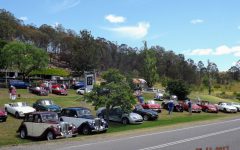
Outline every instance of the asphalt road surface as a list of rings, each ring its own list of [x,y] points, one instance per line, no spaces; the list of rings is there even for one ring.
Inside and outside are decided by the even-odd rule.
[[[22,150],[50,150],[54,149],[61,150],[240,150],[240,118],[234,119],[221,121],[208,124],[204,124],[170,130],[165,131],[148,133],[131,136],[123,136],[119,138],[109,137],[88,140],[74,141],[70,141],[70,140],[62,142],[52,142],[45,144],[24,145],[20,146],[6,147],[1,149]]]

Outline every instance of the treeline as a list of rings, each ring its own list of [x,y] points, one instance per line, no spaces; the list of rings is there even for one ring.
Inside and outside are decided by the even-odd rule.
[[[240,80],[240,67],[237,65],[232,67],[226,72],[219,72],[216,64],[212,62],[208,61],[206,67],[202,61],[195,62],[191,59],[187,59],[181,54],[176,54],[171,50],[166,50],[160,46],[154,46],[148,47],[146,42],[144,43],[142,48],[131,47],[125,44],[119,45],[106,39],[100,37],[94,38],[90,31],[82,30],[78,33],[70,29],[66,29],[61,25],[53,26],[44,24],[39,27],[24,24],[22,20],[17,19],[13,14],[3,9],[0,9],[0,39],[7,41],[7,42],[17,40],[29,44],[33,44],[37,47],[44,49],[49,53],[50,59],[50,64],[58,67],[71,69],[74,75],[81,75],[86,70],[91,70],[104,71],[110,68],[114,68],[118,69],[123,73],[129,76],[136,77],[150,78],[153,82],[152,84],[157,81],[163,81],[170,79],[178,79],[183,80],[191,84],[195,84],[199,85],[204,84],[208,85],[215,82],[217,83],[226,84],[233,80]]]

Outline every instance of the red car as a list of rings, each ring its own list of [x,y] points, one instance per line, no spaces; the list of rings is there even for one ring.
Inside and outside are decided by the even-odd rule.
[[[202,111],[202,107],[201,107],[195,103],[192,103],[192,112],[196,112],[200,113]],[[184,101],[180,102],[182,105],[184,110],[188,111],[188,101]]]
[[[52,85],[52,92],[53,94],[62,95],[67,95],[68,94],[66,89],[64,89],[61,85],[57,84],[56,85]]]
[[[3,111],[5,110],[0,108],[0,121],[5,122],[7,119],[7,112],[5,111]]]
[[[202,111],[209,112],[213,112],[218,113],[218,108],[213,104],[209,103],[209,101],[202,101],[198,104],[201,108],[202,106]]]
[[[150,100],[146,102],[142,104],[141,104],[144,109],[150,109],[158,112],[159,114],[161,111],[161,105],[157,103],[157,102],[153,100]]]

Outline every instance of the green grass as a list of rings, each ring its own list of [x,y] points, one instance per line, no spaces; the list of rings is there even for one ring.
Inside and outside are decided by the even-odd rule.
[[[201,114],[193,114],[191,117],[187,112],[179,113],[174,113],[170,117],[164,109],[163,112],[159,114],[159,120],[155,121],[147,121],[140,125],[122,125],[118,123],[110,123],[110,127],[107,133],[112,133],[116,132],[127,131],[146,128],[157,127],[172,125],[189,122],[200,121],[205,120],[216,119],[225,117],[240,116],[240,113],[236,114],[223,114],[225,113],[211,114],[202,112]],[[76,94],[74,90],[69,90],[68,96],[62,96],[50,94],[48,97],[42,96],[42,97],[28,93],[27,89],[16,90],[22,96],[15,101],[25,101],[31,104],[38,99],[43,98],[49,98],[54,100],[54,102],[62,107],[79,106],[87,107],[91,109],[93,114],[95,114],[95,111],[91,105],[82,101],[83,97]],[[22,120],[21,119],[17,119],[9,115],[7,121],[7,122],[0,123],[0,147],[6,145],[16,145],[20,144],[33,142],[35,143],[40,141],[25,139],[20,139],[16,132]],[[12,102],[9,98],[7,89],[0,89],[0,107],[4,107],[4,104]],[[203,99],[210,100],[211,102],[226,101],[232,101],[227,99],[222,100],[213,96],[209,96],[204,94],[202,95],[199,93],[193,93],[192,96],[198,96]],[[154,94],[144,94],[144,100],[153,99]],[[80,140],[84,136],[80,135],[79,137],[73,139]],[[83,138],[89,138],[87,136]],[[65,140],[71,140],[71,138]]]

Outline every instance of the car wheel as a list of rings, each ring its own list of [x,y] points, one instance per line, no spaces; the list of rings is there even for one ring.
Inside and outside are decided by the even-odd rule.
[[[25,139],[27,136],[27,132],[25,128],[22,128],[20,131],[20,138]]]
[[[84,135],[89,135],[90,133],[90,128],[88,126],[84,126],[82,129],[83,136]]]
[[[145,121],[149,120],[149,116],[148,115],[144,115],[143,118],[144,122]]]
[[[226,108],[224,108],[224,112],[227,112]]]
[[[46,136],[47,141],[48,140],[52,140],[56,138],[55,137],[52,131],[49,131]]]
[[[20,118],[18,111],[17,113],[16,111],[15,116],[17,119]]]
[[[122,120],[122,124],[126,125],[127,123],[128,125],[129,121],[127,118],[123,118]]]

